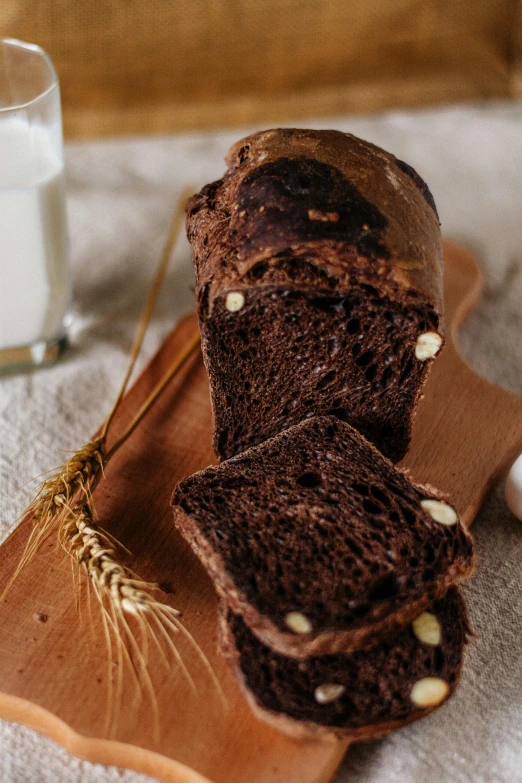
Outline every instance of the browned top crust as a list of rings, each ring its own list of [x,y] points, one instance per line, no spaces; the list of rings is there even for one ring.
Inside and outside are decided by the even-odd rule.
[[[439,220],[429,188],[411,167],[376,146],[345,133],[329,130],[273,129],[253,134],[233,145],[227,156],[228,169],[223,178],[206,186],[188,202],[187,232],[194,249],[198,299],[211,309],[213,300],[225,290],[249,285],[244,276],[257,265],[267,268],[277,267],[278,261],[293,258],[305,259],[325,273],[325,287],[346,290],[354,278],[378,280],[380,292],[399,302],[419,298],[432,305],[438,315],[442,317],[442,261]]]

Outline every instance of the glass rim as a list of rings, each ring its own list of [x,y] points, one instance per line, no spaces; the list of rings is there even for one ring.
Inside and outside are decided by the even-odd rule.
[[[43,48],[36,44],[29,43],[12,37],[0,37],[0,46],[6,45],[28,50],[38,54],[44,59],[50,71],[51,77],[51,82],[48,87],[31,100],[18,104],[6,107],[0,107],[0,115],[8,112],[12,112],[30,107],[43,99],[55,89],[59,85],[59,81],[57,73],[51,58],[47,52]]]

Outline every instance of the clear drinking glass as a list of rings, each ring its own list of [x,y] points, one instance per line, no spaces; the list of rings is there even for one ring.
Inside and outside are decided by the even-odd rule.
[[[65,198],[62,127],[59,82],[50,58],[40,47],[12,39],[0,39],[0,373],[48,363],[55,360],[64,344],[71,300],[71,286],[68,259],[68,241]]]

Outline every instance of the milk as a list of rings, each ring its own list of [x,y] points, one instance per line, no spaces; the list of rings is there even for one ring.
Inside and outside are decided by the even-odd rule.
[[[0,119],[0,349],[34,345],[52,341],[61,336],[70,301],[70,286],[67,261],[68,248],[63,164],[50,130],[42,125],[29,123],[18,117]]]

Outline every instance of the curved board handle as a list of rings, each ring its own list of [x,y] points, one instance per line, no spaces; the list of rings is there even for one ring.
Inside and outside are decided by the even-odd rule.
[[[488,491],[500,478],[522,448],[522,398],[490,383],[473,371],[455,348],[457,331],[478,300],[482,289],[482,276],[479,265],[471,253],[453,242],[444,241],[445,270],[444,292],[446,327],[446,344],[440,356],[433,364],[414,424],[411,449],[402,464],[416,481],[429,483],[447,493],[467,525],[471,524]]]

